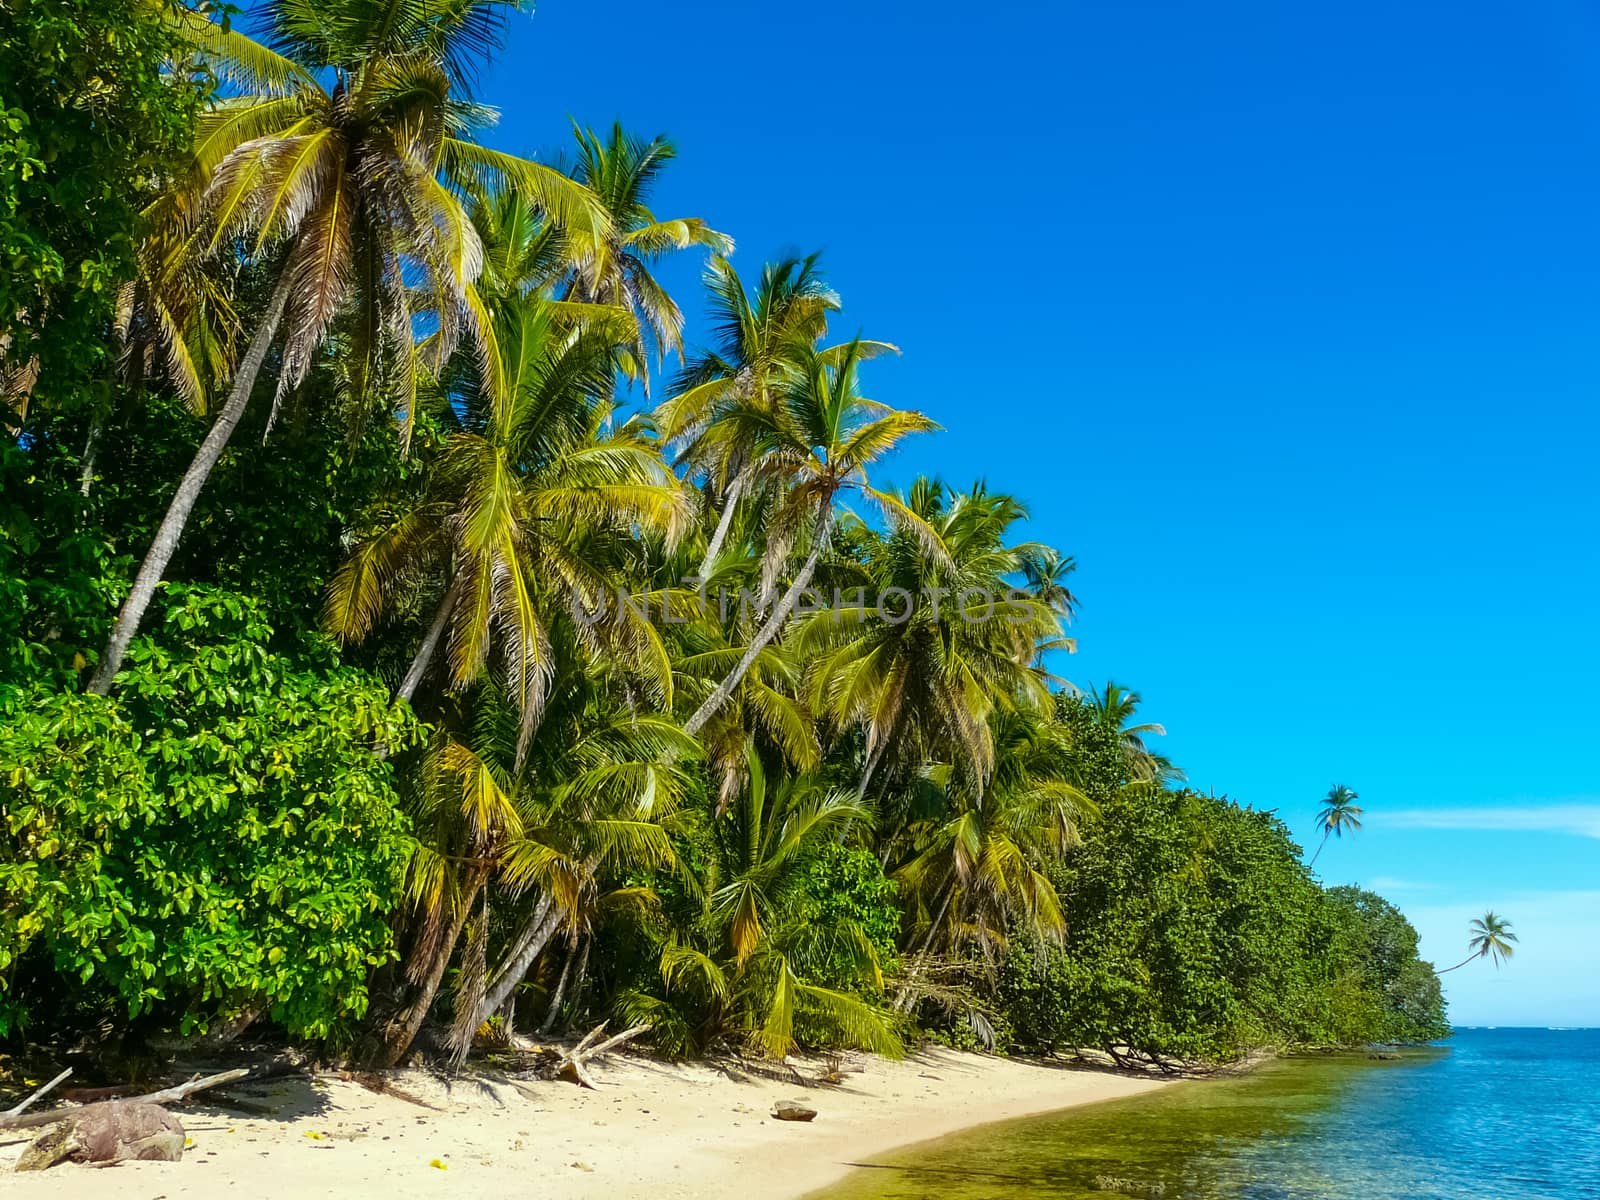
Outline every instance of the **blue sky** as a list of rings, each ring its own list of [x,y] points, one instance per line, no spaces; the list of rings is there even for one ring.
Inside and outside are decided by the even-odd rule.
[[[1463,956],[1466,920],[1491,905],[1513,918],[1523,948],[1505,970],[1478,963],[1445,977],[1458,1023],[1600,1024],[1600,770],[1592,757],[1600,725],[1595,472],[1600,346],[1600,10],[1575,3],[1252,4],[847,2],[642,4],[541,0],[536,17],[516,19],[481,92],[505,111],[496,145],[548,157],[567,143],[567,117],[671,134],[682,153],[656,200],[658,216],[701,215],[736,238],[743,271],[787,250],[818,250],[847,307],[835,330],[897,341],[905,357],[869,367],[869,393],[929,413],[947,428],[893,460],[883,478],[901,483],[926,470],[963,484],[981,476],[1030,503],[1036,535],[1077,556],[1083,608],[1069,678],[1134,686],[1194,783],[1279,812],[1309,842],[1316,801],[1336,781],[1360,791],[1367,829],[1322,855],[1324,878],[1378,887],[1408,911],[1441,966]],[[694,320],[696,264],[664,272]]]

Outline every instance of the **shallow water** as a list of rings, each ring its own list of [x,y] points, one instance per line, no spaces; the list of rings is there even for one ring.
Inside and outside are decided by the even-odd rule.
[[[1600,1030],[1463,1030],[1441,1047],[1405,1051],[1393,1062],[1358,1055],[1282,1061],[1243,1078],[1180,1083],[1149,1095],[981,1128],[879,1158],[815,1200],[999,1200],[1003,1198],[1106,1200],[1119,1194],[1174,1200],[1600,1200]]]

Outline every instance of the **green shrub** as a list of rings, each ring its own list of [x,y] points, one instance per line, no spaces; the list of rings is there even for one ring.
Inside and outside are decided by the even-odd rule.
[[[321,664],[288,661],[263,649],[271,634],[248,598],[211,589],[170,587],[166,621],[156,634],[137,640],[113,698],[63,694],[46,685],[11,690],[0,714],[0,998],[22,957],[31,955],[80,987],[98,988],[121,999],[130,1018],[148,1013],[186,1033],[238,1012],[260,1009],[296,1036],[326,1036],[365,1010],[368,972],[391,955],[388,923],[410,846],[391,783],[391,769],[373,749],[405,747],[415,735],[410,718],[371,677]],[[0,1013],[0,1033],[24,1018],[17,996]]]

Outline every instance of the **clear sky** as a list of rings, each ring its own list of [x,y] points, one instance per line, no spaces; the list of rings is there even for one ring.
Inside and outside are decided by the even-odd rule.
[[[890,462],[891,483],[928,470],[962,485],[980,477],[1027,500],[1038,536],[1077,556],[1082,610],[1069,678],[1135,686],[1195,784],[1277,812],[1309,842],[1317,799],[1338,781],[1361,793],[1367,828],[1322,855],[1325,879],[1373,886],[1407,909],[1441,967],[1464,957],[1467,921],[1490,905],[1512,918],[1523,945],[1502,971],[1479,962],[1445,977],[1457,1023],[1600,1024],[1600,670],[1595,449],[1600,362],[1600,9],[1573,0],[1163,4],[1139,0],[974,3],[815,0],[802,4],[540,0],[537,15],[513,20],[506,52],[481,89],[505,114],[495,144],[548,158],[568,141],[567,118],[673,136],[682,154],[656,199],[658,216],[701,215],[739,241],[735,262],[749,275],[781,251],[818,249],[847,307],[835,330],[897,341],[905,357],[869,367],[869,394],[929,413],[947,428]],[[665,272],[692,315],[697,265]]]

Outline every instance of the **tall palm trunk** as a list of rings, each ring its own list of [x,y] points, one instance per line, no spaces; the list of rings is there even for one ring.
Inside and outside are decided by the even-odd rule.
[[[1440,975],[1459,969],[1483,956],[1482,952],[1474,952],[1465,959],[1451,967],[1436,971],[1435,974]]]
[[[528,970],[552,939],[567,915],[547,893],[536,906],[505,959],[489,981],[476,1006],[471,1025],[474,1030],[503,1006],[526,975]],[[457,1047],[457,1062],[465,1059],[466,1047]]]
[[[832,522],[831,504],[820,521],[812,549],[801,569],[766,622],[762,626],[736,666],[685,724],[684,731],[693,737],[727,701],[762,651],[772,640],[791,614],[801,595],[808,586],[822,553]]]
[[[869,785],[886,751],[888,743],[887,735],[874,750],[869,754],[857,789],[856,798],[857,805],[864,801]]]
[[[99,445],[105,425],[105,417],[98,409],[92,417],[81,462],[79,494],[86,498],[91,494]]]
[[[914,1003],[914,986],[925,970],[933,940],[949,909],[955,890],[953,868],[946,874],[946,887],[943,901],[926,934],[913,960],[913,965],[907,976],[906,982],[897,995],[893,1008],[895,1012],[908,1012]]]
[[[256,332],[236,372],[229,396],[184,474],[136,576],[88,688],[88,692],[106,696],[183,533],[202,490],[245,411],[254,385],[278,330],[291,288],[292,278],[287,271],[281,275]]]
[[[446,590],[427,633],[405,676],[395,694],[395,698],[411,702],[442,636],[452,609],[462,590],[465,576],[459,574]]]
[[[723,507],[719,520],[698,571],[698,577],[702,582],[708,577],[716,559],[720,553],[730,528],[735,509],[745,486],[743,474],[735,475],[724,497]]]
[[[1313,867],[1328,842],[1331,831],[1325,831],[1323,839],[1313,857],[1308,864],[1308,870]]]
[[[488,871],[481,867],[475,869],[458,904],[450,925],[433,950],[431,960],[411,1004],[382,1031],[383,1043],[378,1053],[377,1065],[385,1068],[394,1066],[406,1055],[431,1008],[467,918],[478,895],[488,878]]]
[[[546,1016],[539,1028],[540,1035],[549,1035],[554,1029],[574,963],[578,956],[577,946],[571,947],[564,960],[557,984],[551,996]]]

